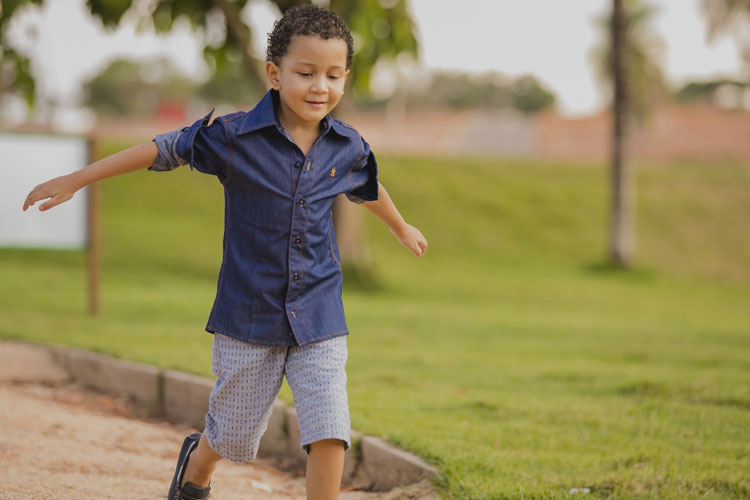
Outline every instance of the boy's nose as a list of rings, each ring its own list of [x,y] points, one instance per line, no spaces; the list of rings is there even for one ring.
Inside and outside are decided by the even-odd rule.
[[[324,93],[328,91],[326,82],[324,78],[315,78],[312,84],[311,90],[314,92],[319,93]]]

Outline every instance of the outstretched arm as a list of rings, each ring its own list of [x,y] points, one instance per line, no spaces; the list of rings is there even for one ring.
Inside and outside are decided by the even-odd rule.
[[[49,198],[49,200],[39,206],[40,212],[49,209],[72,198],[75,192],[87,185],[102,179],[127,173],[146,168],[152,165],[157,157],[158,151],[157,147],[152,140],[132,147],[97,161],[78,171],[52,179],[33,188],[24,202],[23,210],[26,211],[28,207],[32,206],[38,201]]]
[[[420,231],[406,222],[398,211],[382,184],[378,183],[378,201],[366,201],[362,203],[366,208],[388,226],[391,232],[398,240],[401,244],[411,251],[418,257],[423,256],[426,250],[428,245],[427,241]]]

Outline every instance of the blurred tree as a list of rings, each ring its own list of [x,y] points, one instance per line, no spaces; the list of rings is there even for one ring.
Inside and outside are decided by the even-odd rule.
[[[722,78],[714,80],[688,82],[675,92],[673,96],[676,101],[682,103],[693,103],[701,101],[705,103],[723,108],[742,109],[742,108],[749,109],[750,105],[746,100],[745,96],[750,95],[750,82]]]
[[[441,108],[445,107],[457,109],[476,108],[480,107],[492,109],[506,108],[511,106],[512,102],[511,92],[509,86],[509,79],[497,73],[488,73],[481,75],[473,75],[465,73],[437,71],[431,75],[429,86],[425,89],[409,89],[408,94],[408,102],[410,106],[420,107]],[[402,85],[410,83],[402,82]]]
[[[204,55],[213,72],[240,61],[257,93],[265,93],[265,80],[262,61],[256,58],[249,25],[241,14],[250,0],[158,0],[143,3],[136,0],[87,0],[86,4],[93,16],[99,18],[106,28],[117,28],[126,11],[138,17],[141,26],[151,25],[159,32],[169,32],[176,19],[187,18],[195,29],[212,35],[205,37]],[[414,34],[414,22],[410,14],[406,0],[330,0],[330,8],[341,15],[349,25],[355,38],[355,48],[358,52],[349,82],[356,92],[365,95],[369,93],[369,84],[373,66],[379,59],[393,59],[403,52],[417,56],[418,45]],[[29,103],[34,101],[34,76],[31,71],[28,56],[18,53],[4,36],[15,13],[24,7],[43,4],[45,0],[9,0],[2,2],[0,9],[0,51],[2,55],[2,83],[23,92]],[[312,3],[311,0],[269,0],[283,12],[292,6]]]
[[[609,261],[613,266],[630,268],[635,252],[635,216],[634,212],[635,190],[628,155],[630,130],[634,124],[641,124],[646,120],[653,105],[667,96],[665,79],[659,63],[663,42],[653,33],[651,22],[656,10],[640,0],[613,0],[611,13],[605,18],[596,21],[602,29],[604,43],[594,51],[594,58],[601,79],[611,91],[612,120],[611,195],[611,207],[609,241]]]
[[[613,118],[613,140],[611,178],[612,200],[610,238],[610,259],[614,265],[626,267],[631,265],[635,246],[632,202],[634,197],[632,181],[627,163],[626,152],[630,117],[628,84],[629,68],[627,56],[628,45],[628,20],[623,0],[614,0],[611,18],[611,54],[610,59],[613,88],[612,114]]]
[[[208,102],[219,104],[220,103],[231,105],[240,109],[245,109],[252,103],[256,102],[261,98],[263,94],[253,82],[247,78],[247,73],[241,64],[228,64],[213,72],[208,80],[198,87],[196,94]]]
[[[399,83],[397,92],[406,92],[408,106],[414,108],[489,109],[503,109],[512,108],[525,113],[533,113],[554,106],[557,97],[543,85],[536,77],[528,75],[513,79],[495,72],[478,74],[438,71],[429,75],[429,83],[415,86],[412,81],[403,81]],[[387,100],[366,101],[362,100],[358,102],[366,107],[383,107]]]
[[[349,82],[356,94],[366,96],[370,94],[370,83],[373,69],[380,60],[395,60],[400,54],[408,54],[415,58],[418,54],[418,45],[415,35],[415,24],[409,9],[407,0],[330,0],[329,8],[343,17],[353,33],[357,54],[353,61]],[[275,0],[283,12],[289,6],[281,6],[285,3],[298,5],[312,3],[308,0],[281,1]]]
[[[28,3],[37,4],[42,0],[3,0],[0,4],[0,96],[19,92],[25,99],[29,107],[33,105],[36,91],[35,80],[31,68],[30,60],[27,55],[17,52],[7,41],[5,34],[9,26],[9,22],[18,8]]]
[[[513,107],[520,111],[528,113],[533,113],[550,107],[554,105],[556,99],[555,95],[542,86],[537,79],[529,75],[520,78],[514,81],[510,88]]]
[[[653,19],[658,10],[640,0],[624,0],[623,8],[625,17],[627,47],[623,54],[624,63],[627,67],[627,79],[630,115],[638,125],[646,121],[651,111],[656,104],[667,97],[669,93],[661,62],[665,45],[653,28]],[[614,89],[612,85],[614,65],[614,41],[612,37],[612,14],[596,20],[602,34],[602,42],[593,50],[593,56],[600,81],[613,98]]]
[[[162,58],[145,62],[120,59],[114,60],[100,73],[83,84],[84,104],[94,110],[97,114],[105,116],[152,116],[158,105],[170,100],[187,100],[194,94],[197,84],[179,73],[168,59]]]
[[[750,83],[750,0],[702,0],[701,7],[708,22],[707,39],[712,41],[724,34],[732,34],[739,46],[745,72],[744,79]]]

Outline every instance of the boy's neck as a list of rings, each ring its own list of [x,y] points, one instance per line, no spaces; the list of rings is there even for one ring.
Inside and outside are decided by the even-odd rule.
[[[283,105],[279,107],[278,116],[281,126],[291,134],[297,133],[305,135],[315,133],[317,135],[320,129],[320,125],[322,121],[312,122],[308,122],[295,119],[290,112],[285,112]]]
[[[292,121],[286,120],[280,109],[279,114],[279,121],[282,127],[291,137],[294,142],[306,157],[314,143],[320,134],[320,121],[314,123],[299,121]]]

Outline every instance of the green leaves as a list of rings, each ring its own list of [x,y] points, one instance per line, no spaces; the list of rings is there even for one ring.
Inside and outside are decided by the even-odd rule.
[[[195,31],[216,35],[204,38],[205,47],[204,54],[213,71],[225,71],[228,64],[242,64],[252,87],[259,89],[266,88],[262,70],[263,61],[258,59],[252,46],[251,29],[241,14],[248,0],[157,0],[150,11],[132,0],[87,0],[86,4],[93,17],[98,18],[106,28],[113,29],[120,25],[127,12],[139,18],[139,22],[153,25],[158,32],[169,32],[177,19],[187,18]],[[414,33],[414,22],[409,12],[406,0],[331,0],[330,8],[345,19],[353,33],[358,51],[354,61],[349,82],[360,95],[370,95],[369,85],[372,69],[380,59],[395,60],[402,52],[417,57],[418,45]],[[44,0],[4,0],[0,12],[0,51],[2,58],[0,69],[0,93],[21,92],[31,107],[35,99],[35,76],[31,70],[29,58],[16,52],[2,36],[15,13],[25,6],[42,4]],[[272,0],[282,12],[294,5],[309,4],[310,0]],[[217,26],[222,23],[225,29],[223,39]]]
[[[408,10],[408,6],[405,0],[364,0],[360,1],[344,0],[331,0],[330,8],[344,18],[353,34],[355,41],[355,57],[351,70],[350,83],[358,95],[370,95],[369,87],[372,69],[380,59],[393,61],[402,53],[407,53],[416,58],[418,54],[418,43],[414,35],[415,29],[414,22]]]
[[[627,42],[626,59],[628,79],[630,113],[639,122],[645,122],[653,105],[666,95],[666,80],[661,63],[664,47],[663,39],[656,33],[652,22],[658,11],[651,5],[642,0],[627,0],[625,4],[625,14],[627,18]],[[611,85],[613,72],[613,56],[610,33],[611,25],[611,13],[599,19],[595,22],[601,31],[601,44],[591,53],[602,85],[609,89]]]
[[[87,0],[87,5],[93,16],[99,18],[105,27],[110,28],[116,28],[122,17],[130,8],[132,4],[132,0]]]
[[[33,106],[35,94],[35,81],[31,72],[29,58],[16,52],[16,51],[9,47],[0,45],[0,94],[19,92],[25,99],[29,108]]]
[[[23,54],[19,53],[8,44],[4,35],[10,21],[18,10],[27,5],[40,4],[41,0],[4,0],[0,6],[0,94],[21,93],[30,109],[33,106],[36,88],[29,58]]]
[[[195,93],[196,84],[179,73],[168,59],[155,59],[145,62],[118,59],[111,62],[106,69],[88,81],[84,83],[85,104],[100,115],[117,116],[151,116],[160,104],[173,100],[186,100]]]

